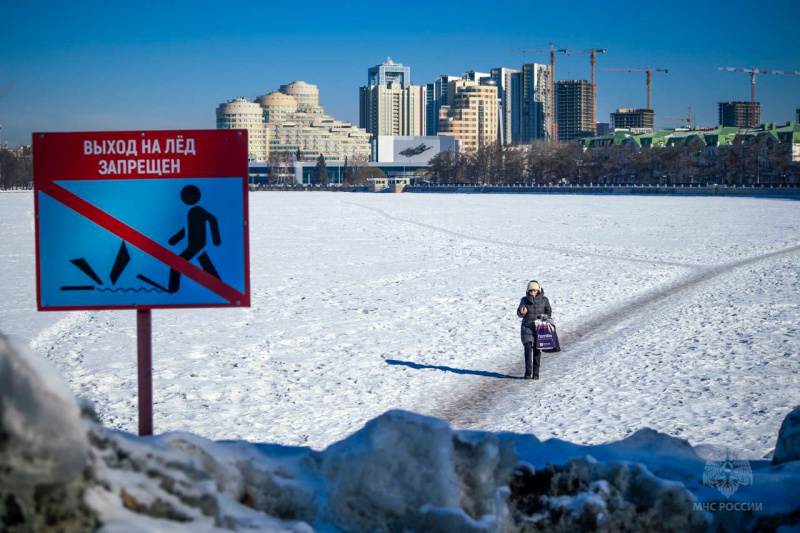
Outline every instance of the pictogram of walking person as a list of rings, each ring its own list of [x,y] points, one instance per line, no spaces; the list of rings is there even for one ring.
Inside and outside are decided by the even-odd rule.
[[[217,218],[202,207],[197,204],[201,197],[200,189],[193,185],[188,185],[182,189],[180,194],[182,201],[186,204],[193,207],[188,211],[186,227],[182,228],[169,239],[169,244],[174,246],[186,238],[188,247],[178,255],[189,262],[196,257],[203,270],[219,279],[221,279],[206,251],[207,239],[206,224],[208,224],[211,234],[212,241],[215,246],[220,246],[221,240]],[[171,268],[168,286],[168,292],[174,294],[179,290],[181,273]]]

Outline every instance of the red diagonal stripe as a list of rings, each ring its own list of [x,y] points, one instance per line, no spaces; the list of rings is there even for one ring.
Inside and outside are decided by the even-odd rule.
[[[69,191],[51,182],[44,182],[38,185],[38,189],[98,225],[132,245],[232,303],[245,301],[245,295],[166,248]]]

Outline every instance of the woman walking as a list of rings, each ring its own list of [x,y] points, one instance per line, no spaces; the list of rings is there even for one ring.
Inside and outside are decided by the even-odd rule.
[[[541,350],[536,349],[536,327],[534,322],[538,319],[547,320],[551,318],[551,307],[549,301],[537,281],[533,280],[528,283],[526,296],[521,299],[517,312],[518,317],[522,318],[521,331],[521,339],[524,347],[525,367],[524,378],[538,380],[540,366]]]

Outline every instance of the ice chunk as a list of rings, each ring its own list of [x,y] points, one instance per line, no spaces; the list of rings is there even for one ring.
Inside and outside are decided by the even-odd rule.
[[[371,421],[360,431],[324,451],[323,475],[327,484],[327,514],[333,523],[347,530],[367,531],[422,530],[432,528],[439,531],[457,530],[488,531],[498,527],[504,516],[503,491],[499,490],[510,479],[511,467],[517,459],[512,447],[501,447],[499,439],[491,435],[465,434],[460,438],[443,421],[401,411],[391,411]]]
[[[800,460],[800,406],[796,407],[787,415],[782,424],[779,433],[777,443],[772,462],[776,465],[792,461],[796,461]]]
[[[29,485],[63,482],[72,478],[85,466],[88,455],[88,443],[86,433],[80,419],[80,409],[67,387],[55,370],[43,359],[26,351],[12,347],[4,336],[0,334],[0,486]]]

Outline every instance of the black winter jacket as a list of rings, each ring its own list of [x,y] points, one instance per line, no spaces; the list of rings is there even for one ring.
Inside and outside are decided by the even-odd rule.
[[[521,331],[521,339],[523,344],[530,342],[535,342],[535,328],[534,321],[542,315],[546,315],[548,319],[552,317],[552,310],[548,298],[544,296],[544,291],[540,290],[535,299],[528,295],[522,298],[517,308],[517,313],[518,317],[522,318]],[[527,313],[524,315],[519,311],[523,306],[527,308]]]

